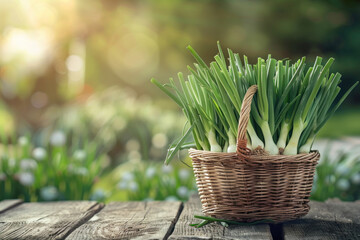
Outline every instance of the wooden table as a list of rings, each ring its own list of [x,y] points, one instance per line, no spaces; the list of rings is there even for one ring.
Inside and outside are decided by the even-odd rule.
[[[343,202],[332,200],[325,203],[311,202],[311,210],[307,216],[298,220],[276,225],[263,224],[250,226],[231,226],[227,228],[215,223],[196,229],[188,225],[199,221],[192,217],[196,214],[201,214],[200,200],[196,197],[185,203],[177,202],[113,202],[107,205],[91,201],[78,201],[35,203],[23,203],[19,200],[7,200],[0,202],[0,239],[116,239],[360,239],[360,202]]]

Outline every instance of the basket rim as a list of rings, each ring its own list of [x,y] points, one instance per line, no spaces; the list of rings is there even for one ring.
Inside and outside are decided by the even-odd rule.
[[[234,152],[233,153],[219,152],[214,152],[203,150],[199,150],[192,148],[189,151],[189,155],[194,161],[194,158],[201,158],[202,161],[215,162],[221,162],[225,160],[228,161],[229,159],[236,160],[244,162],[253,163],[259,163],[263,164],[277,162],[275,163],[286,162],[318,162],[319,158],[320,158],[320,154],[318,150],[313,150],[309,153],[302,153],[294,155],[255,155],[249,154],[247,160],[243,159],[240,159],[238,153]]]

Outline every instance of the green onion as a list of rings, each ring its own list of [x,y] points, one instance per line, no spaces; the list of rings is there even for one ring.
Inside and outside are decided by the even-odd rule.
[[[173,100],[180,107],[187,118],[190,127],[182,137],[170,146],[169,153],[165,163],[168,163],[178,150],[196,146],[197,149],[215,152],[237,152],[236,140],[239,115],[243,98],[248,88],[252,85],[258,85],[258,91],[253,100],[250,119],[248,125],[247,132],[248,148],[256,151],[261,150],[266,154],[283,154],[290,155],[310,152],[314,139],[321,128],[334,113],[359,82],[355,83],[339,100],[338,96],[341,90],[339,86],[341,75],[337,73],[330,73],[330,68],[334,61],[332,57],[322,66],[322,57],[317,57],[313,66],[307,68],[305,56],[295,62],[276,60],[269,55],[267,59],[258,58],[257,64],[250,64],[245,55],[242,62],[239,55],[228,49],[228,58],[226,59],[218,42],[219,54],[215,56],[213,62],[207,64],[191,46],[187,47],[197,62],[193,67],[187,66],[190,72],[187,78],[180,72],[176,83],[171,77],[169,83],[162,84],[154,79],[150,80]]]
[[[214,218],[215,217],[202,216],[194,215],[194,218],[202,220],[200,223],[192,224],[190,224],[188,225],[197,228],[199,228],[211,223],[215,222],[219,223],[224,226],[227,227],[230,225],[231,225],[249,226],[264,223],[274,223],[274,221],[270,219],[265,219],[252,222],[241,222],[230,220]]]

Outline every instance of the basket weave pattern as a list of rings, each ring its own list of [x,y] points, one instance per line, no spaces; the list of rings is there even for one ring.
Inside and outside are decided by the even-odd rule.
[[[282,222],[298,218],[307,214],[310,208],[308,204],[313,182],[313,178],[315,169],[320,156],[319,152],[315,151],[308,154],[299,154],[290,156],[286,155],[254,155],[246,146],[246,132],[247,124],[249,120],[252,98],[258,87],[253,86],[248,89],[243,101],[240,115],[237,148],[237,153],[220,153],[191,149],[189,150],[189,154],[192,159],[194,171],[204,214],[221,219],[235,220],[243,222],[251,222],[266,219],[276,222]]]

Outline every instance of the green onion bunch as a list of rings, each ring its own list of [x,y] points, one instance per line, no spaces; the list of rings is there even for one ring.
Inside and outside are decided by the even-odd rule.
[[[340,99],[338,95],[341,90],[339,86],[341,75],[337,73],[331,73],[330,68],[334,61],[333,57],[323,64],[323,58],[317,57],[313,66],[306,66],[306,57],[302,58],[293,63],[288,60],[276,60],[269,55],[267,59],[258,58],[257,63],[251,65],[245,55],[242,61],[239,55],[228,48],[228,57],[226,58],[218,42],[219,53],[215,56],[213,61],[208,65],[204,61],[190,45],[188,49],[194,57],[196,62],[193,67],[188,66],[190,73],[187,77],[179,72],[177,81],[171,78],[168,83],[162,84],[154,79],[150,80],[181,107],[188,121],[188,129],[178,141],[170,146],[166,162],[170,160],[178,150],[186,148],[195,147],[200,150],[206,150],[216,152],[236,152],[236,140],[239,115],[243,98],[248,88],[252,85],[258,85],[258,91],[253,100],[250,119],[247,130],[248,148],[266,154],[274,155],[278,154],[293,155],[300,153],[309,153],[316,134],[337,109],[358,83],[357,81]],[[193,141],[186,141],[192,133]]]

